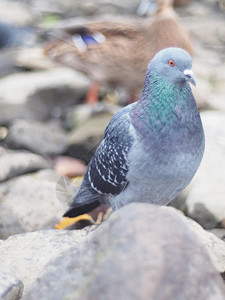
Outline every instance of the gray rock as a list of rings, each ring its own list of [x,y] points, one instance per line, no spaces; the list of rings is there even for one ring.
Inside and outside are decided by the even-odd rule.
[[[32,174],[21,176],[0,184],[0,238],[4,239],[11,235],[36,230],[54,228],[54,225],[59,222],[65,210],[65,205],[56,198],[56,183],[61,177],[51,170],[44,170]]]
[[[225,65],[219,54],[211,49],[201,47],[198,45],[196,50],[197,54],[194,58],[193,65],[194,73],[196,78],[197,86],[192,89],[194,95],[197,102],[198,107],[201,109],[207,109],[220,110],[225,111],[225,106],[224,95],[225,89],[224,85],[225,75]],[[209,58],[210,62],[206,64],[205,59],[206,57]]]
[[[28,110],[25,106],[25,105],[16,104],[4,103],[0,102],[0,125],[7,126],[8,126],[15,120],[21,118],[27,119],[31,118],[34,119],[34,113]]]
[[[86,122],[79,121],[82,117],[78,119],[75,113],[71,119],[74,118],[70,122],[76,126],[76,124],[80,124],[75,129],[70,132],[69,137],[69,149],[68,151],[70,155],[74,156],[79,159],[82,159],[87,164],[95,152],[96,149],[103,137],[105,129],[113,114],[107,113],[101,113],[92,115]]]
[[[8,48],[4,49],[3,47],[0,52],[0,78],[16,72],[19,72],[20,69],[18,67],[15,63],[16,50],[12,48]]]
[[[0,276],[0,300],[17,300],[21,298],[23,291],[23,285],[21,281],[15,277],[8,273],[2,272],[2,270],[1,269]]]
[[[46,120],[52,117],[57,117],[70,106],[78,102],[85,94],[89,84],[89,80],[82,74],[68,68],[57,68],[57,69],[16,74],[5,77],[0,80],[0,103],[2,104],[22,106],[26,112],[20,111],[21,117],[32,118],[39,120]]]
[[[25,73],[16,74],[5,77],[0,80],[0,99],[5,102],[17,104],[21,104],[27,101],[27,98],[31,96],[38,90],[44,90],[49,87],[68,86],[75,89],[86,89],[89,82],[85,76],[80,73],[75,71],[68,68],[58,68],[53,70]]]
[[[225,112],[225,105],[224,96],[225,90],[224,92],[220,92],[216,91],[212,93],[210,97],[211,108],[215,110],[217,110]]]
[[[97,228],[94,232],[89,234],[84,242],[77,247],[72,247],[64,252],[53,262],[47,266],[33,286],[26,295],[24,299],[60,299],[99,299],[121,299],[125,300],[142,299],[162,300],[167,299],[185,300],[193,299],[206,300],[225,299],[225,290],[222,280],[210,261],[209,257],[200,241],[186,223],[184,218],[172,208],[154,206],[146,204],[130,204],[113,213],[108,220]]]
[[[21,120],[16,120],[9,129],[9,131],[5,141],[7,145],[11,148],[20,149],[26,149],[39,154],[44,155],[55,155],[63,153],[68,148],[68,143],[66,134],[57,124],[53,123],[42,123],[37,121]]]
[[[56,62],[48,58],[45,54],[43,50],[43,45],[38,45],[31,47],[27,48],[23,48],[17,49],[17,54],[15,58],[15,60],[16,64],[24,68],[27,68],[36,71],[55,69],[59,68],[59,64]]]
[[[202,243],[207,251],[213,264],[217,270],[218,272],[223,273],[225,272],[225,242],[218,238],[213,231],[209,232],[203,229],[198,223],[191,219],[187,218],[186,217],[187,222],[198,237],[198,238]]]
[[[72,108],[66,115],[66,120],[65,122],[67,127],[71,129],[75,129],[75,134],[77,128],[84,126],[84,125],[89,119],[93,119],[96,120],[96,118],[107,120],[103,122],[103,126],[108,123],[110,119],[121,107],[116,105],[108,104],[103,102],[99,102],[93,106],[88,104],[84,104],[76,105],[76,107]],[[98,120],[99,124],[102,124],[102,122]]]
[[[0,141],[2,142],[4,140],[8,133],[8,129],[6,127],[2,126],[0,128]],[[2,147],[0,147],[0,152],[1,154],[4,148]]]
[[[0,182],[14,177],[19,175],[23,175],[23,174],[32,172],[49,167],[49,164],[45,159],[38,155],[31,153],[23,151],[12,151],[4,149],[1,149],[0,154],[0,166],[1,164],[0,173]]]
[[[218,237],[218,238],[223,240],[224,242],[225,240],[225,228],[213,228],[215,229],[207,230],[211,233],[212,233]]]
[[[71,231],[44,230],[28,233],[15,235],[10,237],[5,241],[0,244],[0,287],[1,285],[1,278],[2,272],[9,272],[13,274],[23,282],[24,286],[24,292],[26,292],[39,276],[39,274],[45,267],[48,264],[64,251],[72,246],[76,247],[81,241],[83,241],[87,233],[87,230]],[[13,298],[7,298],[7,300],[15,299]],[[59,274],[60,270],[58,270]]]
[[[31,23],[33,17],[26,4],[21,2],[13,1],[1,0],[0,5],[0,17],[1,21],[3,21],[11,23],[17,25],[27,25]]]
[[[69,86],[62,86],[58,85],[57,87],[52,87],[50,86],[37,91],[31,96],[29,98],[27,102],[26,107],[28,111],[31,116],[33,115],[35,119],[44,121],[50,118],[62,118],[68,110],[82,99],[83,99],[85,94],[86,90],[81,88],[80,90],[72,88]]]
[[[213,105],[211,102],[212,87],[211,87],[210,83],[207,79],[199,77],[196,73],[194,73],[196,76],[196,80],[197,84],[196,88],[193,88],[192,90],[195,98],[197,102],[197,105],[199,109],[210,109]]]
[[[225,87],[224,83],[225,79],[225,63],[221,61],[220,65],[215,68],[211,74],[210,79],[213,85],[213,92],[211,96],[211,100],[212,108],[215,109],[223,111],[225,111],[225,100],[224,102]]]
[[[225,186],[224,182],[225,174],[225,162],[224,158],[225,152],[225,134],[224,130],[225,124],[225,113],[216,111],[209,111],[201,114],[206,138],[206,148],[202,163],[194,179],[188,189],[186,200],[186,206],[184,210],[186,214],[197,221],[205,228],[210,229],[218,226],[218,223],[225,219],[225,203],[224,199],[225,191]],[[180,203],[183,207],[183,200]],[[175,206],[180,208],[179,204]]]
[[[199,11],[205,15],[201,16],[197,16],[191,20],[193,22],[190,22],[191,34],[198,42],[198,44],[207,45],[211,45],[216,50],[217,48],[217,51],[221,45],[222,47],[222,41],[219,36],[219,28],[224,25],[224,18],[223,14],[214,13],[210,13],[212,12],[212,7],[207,7],[201,4],[200,5],[195,1],[193,1],[192,8],[190,5],[190,9],[193,11],[198,8],[195,6],[199,5]],[[205,7],[206,11],[204,13],[204,9]],[[204,47],[207,48],[211,48],[209,47]],[[206,17],[204,16],[209,15]],[[194,28],[195,25],[195,30]]]

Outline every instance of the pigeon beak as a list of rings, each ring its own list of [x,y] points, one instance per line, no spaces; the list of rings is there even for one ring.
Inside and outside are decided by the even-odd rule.
[[[193,70],[186,69],[186,71],[185,69],[183,73],[185,76],[187,81],[194,85],[195,87],[196,85],[196,83],[193,72],[191,71]]]

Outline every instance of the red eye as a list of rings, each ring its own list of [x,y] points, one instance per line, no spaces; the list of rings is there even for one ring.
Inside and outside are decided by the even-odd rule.
[[[172,60],[169,60],[168,64],[169,64],[172,68],[175,64],[174,60],[170,59]]]

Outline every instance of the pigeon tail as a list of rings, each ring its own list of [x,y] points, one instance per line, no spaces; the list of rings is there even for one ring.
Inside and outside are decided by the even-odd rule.
[[[104,196],[98,193],[94,190],[88,186],[87,180],[87,176],[86,175],[81,185],[74,196],[70,205],[70,207],[63,216],[64,217],[70,217],[70,218],[78,216],[83,214],[88,213],[93,210],[97,207],[103,202],[103,198]]]
[[[81,215],[82,215],[91,211],[100,205],[102,203],[98,200],[94,200],[94,201],[87,203],[81,203],[78,205],[74,207],[69,208],[63,216],[64,217],[68,217],[70,218],[75,217]]]

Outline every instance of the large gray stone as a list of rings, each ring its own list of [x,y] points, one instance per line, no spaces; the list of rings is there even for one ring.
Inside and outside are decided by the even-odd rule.
[[[81,241],[83,241],[87,233],[87,230],[71,231],[45,230],[15,235],[8,238],[7,240],[0,243],[0,290],[1,292],[2,272],[9,272],[21,280],[24,285],[24,291],[26,292],[38,277],[40,272],[44,270],[45,266],[47,265],[64,251],[72,246],[76,247]],[[42,299],[51,299],[47,297]],[[6,299],[11,300],[15,298],[12,298]]]
[[[10,148],[21,149],[25,149],[43,155],[56,155],[65,152],[68,146],[68,140],[66,134],[61,127],[54,123],[44,123],[36,121],[26,120],[16,120],[9,129],[8,134],[6,138],[6,143]]]
[[[46,120],[52,117],[61,117],[62,113],[66,111],[70,107],[82,99],[86,93],[90,81],[82,74],[68,68],[58,68],[50,70],[40,71],[10,75],[0,79],[0,104],[7,113],[10,106],[13,108],[18,107],[18,112],[14,112],[12,113],[22,118],[30,119],[34,118],[38,120]],[[4,119],[9,122],[9,120],[5,117]],[[5,109],[3,104],[7,107]]]
[[[0,182],[14,177],[19,175],[23,175],[23,174],[32,172],[49,167],[49,163],[45,159],[38,155],[24,151],[12,151],[4,149],[0,149],[0,166],[1,164],[0,173]]]
[[[44,170],[36,173],[21,176],[0,184],[0,238],[4,239],[13,234],[44,229],[54,228],[54,225],[58,223],[65,211],[65,205],[56,198],[56,183],[61,177],[51,170]]]
[[[5,77],[0,80],[0,98],[2,102],[5,102],[17,104],[21,104],[26,102],[28,98],[35,94],[39,90],[45,90],[50,87],[58,87],[62,86],[80,90],[86,90],[89,82],[85,76],[75,71],[68,68],[58,68],[53,70],[25,73],[16,74]]]
[[[66,299],[76,300],[85,299],[111,300],[117,299],[130,300],[143,299],[162,300],[166,299],[187,300],[191,299],[206,300],[224,299],[225,295],[224,285],[221,278],[212,264],[208,255],[202,244],[187,224],[184,217],[177,213],[173,208],[152,206],[147,204],[130,204],[113,213],[108,220],[87,236],[86,240],[78,248],[73,246],[61,254],[56,260],[51,262],[40,275],[38,280],[26,295],[24,299],[53,299],[57,300]]]
[[[23,285],[21,281],[14,276],[8,273],[2,272],[2,270],[1,268],[0,275],[0,300],[17,300],[21,298],[23,291]]]

